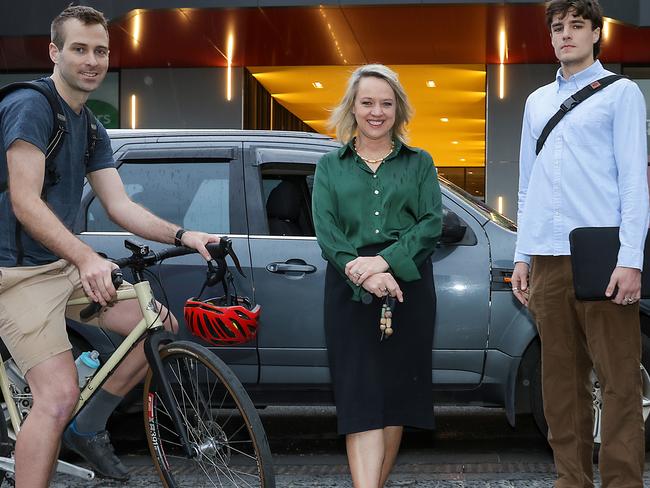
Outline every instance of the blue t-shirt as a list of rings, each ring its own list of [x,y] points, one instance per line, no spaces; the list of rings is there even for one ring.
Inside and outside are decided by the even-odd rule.
[[[56,94],[65,112],[67,131],[59,151],[54,161],[54,165],[60,177],[60,182],[47,188],[47,204],[67,228],[71,230],[80,207],[84,178],[87,174],[98,170],[115,166],[108,135],[104,127],[98,122],[98,139],[93,153],[86,166],[85,158],[88,142],[86,117],[83,111],[79,114],[75,113],[56,91],[52,79],[46,77],[46,81]],[[53,117],[52,110],[45,96],[33,89],[19,89],[6,96],[0,103],[0,174],[6,177],[7,171],[6,150],[17,140],[23,140],[37,147],[45,154],[53,128]],[[0,267],[12,267],[17,265],[16,233],[16,219],[12,210],[9,191],[0,193]],[[22,266],[30,266],[47,264],[60,259],[48,249],[35,240],[22,227],[21,238],[24,255]],[[12,188],[11,191],[20,191]]]

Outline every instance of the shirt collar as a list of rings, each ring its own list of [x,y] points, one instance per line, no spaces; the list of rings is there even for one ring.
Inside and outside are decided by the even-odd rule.
[[[602,77],[606,72],[606,71],[599,60],[595,60],[595,62],[587,68],[573,75],[567,80],[562,76],[562,67],[559,68],[556,74],[556,78],[558,90],[564,86],[571,84],[580,89],[592,82]]]
[[[405,144],[398,139],[395,139],[395,147],[392,153],[387,159],[395,156],[399,154],[402,149],[415,153],[416,151],[415,149]],[[352,155],[355,153],[354,146],[354,138],[352,138],[348,143],[344,145],[338,150],[338,154],[339,158],[343,158],[349,151]]]

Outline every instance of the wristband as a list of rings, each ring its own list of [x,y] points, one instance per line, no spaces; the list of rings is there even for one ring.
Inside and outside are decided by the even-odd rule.
[[[176,233],[174,240],[174,244],[178,247],[182,246],[182,242],[181,241],[182,237],[187,231],[183,228],[179,228],[179,229]]]

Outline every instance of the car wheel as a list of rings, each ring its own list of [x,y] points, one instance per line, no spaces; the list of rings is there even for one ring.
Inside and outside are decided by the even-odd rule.
[[[593,405],[594,413],[594,450],[593,459],[594,463],[598,463],[599,452],[601,441],[600,433],[602,413],[602,395],[600,385],[597,376],[593,370],[591,374],[592,384]],[[643,383],[643,395],[642,399],[643,411],[643,416],[646,426],[646,451],[650,446],[647,429],[650,428],[648,420],[650,413],[650,376],[642,363],[641,368],[641,372]]]
[[[641,335],[642,351],[642,366],[648,374],[644,380],[644,408],[645,430],[645,441],[646,451],[650,451],[650,398],[646,389],[646,385],[645,381],[650,374],[650,338],[643,330]]]
[[[536,425],[542,435],[546,438],[548,431],[548,426],[545,419],[543,408],[543,403],[541,381],[541,363],[540,348],[538,347],[533,350],[533,354],[536,354],[535,362],[530,381],[531,385],[530,403],[532,415]]]

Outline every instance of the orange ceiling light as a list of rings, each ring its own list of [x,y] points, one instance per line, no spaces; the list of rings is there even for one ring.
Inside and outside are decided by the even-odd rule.
[[[415,110],[414,116],[409,126],[410,144],[423,148],[430,152],[438,166],[485,166],[485,91],[486,75],[484,65],[392,65],[391,68],[397,72]],[[356,66],[285,66],[281,67],[252,67],[248,68],[253,75],[272,95],[274,99],[318,132],[333,135],[327,128],[327,122],[332,110],[339,102],[344,92],[349,77]],[[313,80],[319,80],[324,87],[318,91],[318,96],[314,96]],[[436,79],[436,90],[427,89],[426,80]],[[453,120],[453,124],[441,123],[442,119]],[[462,141],[462,144],[450,144],[450,141]]]

